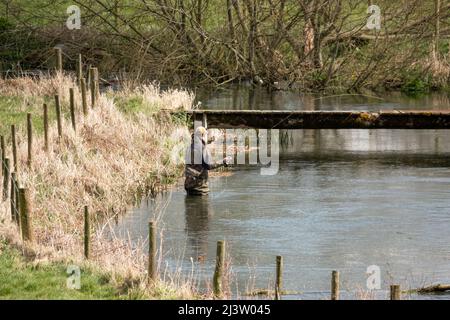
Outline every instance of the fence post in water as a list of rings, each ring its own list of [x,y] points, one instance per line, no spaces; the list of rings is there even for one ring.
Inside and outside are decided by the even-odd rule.
[[[259,151],[260,145],[260,129],[256,129],[256,142],[257,148]]]
[[[47,151],[49,150],[49,134],[48,129],[49,131],[48,120],[48,108],[47,104],[43,104],[43,117],[44,135],[44,150]]]
[[[86,116],[88,113],[87,96],[87,91],[86,82],[85,78],[82,78],[81,81],[81,89],[82,107],[84,116]]]
[[[390,288],[390,300],[401,300],[401,294],[400,285],[391,285]]]
[[[57,72],[58,72],[62,73],[63,69],[62,55],[62,51],[61,48],[55,48],[56,62],[56,68]]]
[[[84,257],[87,259],[89,259],[90,253],[90,220],[88,206],[85,206],[84,209]]]
[[[152,284],[157,280],[156,263],[156,258],[157,260],[156,253],[156,225],[154,221],[150,221],[149,224],[149,250],[148,271],[148,279],[150,284]]]
[[[4,163],[6,152],[5,147],[5,143],[4,136],[2,135],[0,136],[0,140],[1,156],[0,154],[1,160],[1,170],[2,176],[4,173]]]
[[[70,111],[72,126],[74,131],[76,132],[76,127],[75,110],[75,100],[74,89],[72,88],[69,89],[70,93]]]
[[[272,129],[267,129],[267,134],[266,138],[267,144],[266,143],[267,149],[267,150],[266,154],[269,155],[270,153],[270,157],[271,157],[275,156],[272,153]]]
[[[238,138],[236,134],[236,130],[234,130],[233,133],[232,141],[233,143],[233,164],[238,165],[238,151],[239,153],[238,146]]]
[[[223,150],[222,153],[223,151],[223,156],[226,157],[227,155],[227,134],[226,129],[223,129],[223,147],[222,145]]]
[[[13,164],[13,170],[10,171],[13,171],[18,172],[18,168],[17,149],[16,134],[16,130],[15,125],[11,125],[11,136],[12,146]]]
[[[250,164],[250,137],[248,133],[250,131],[246,130],[247,134],[245,134],[244,141],[244,145],[245,145],[244,149],[245,163],[243,164]]]
[[[32,122],[32,117],[31,113],[27,113],[27,126],[28,154],[27,163],[28,167],[31,167],[32,161],[32,147],[33,141]]]
[[[22,233],[22,240],[27,241],[33,242],[33,234],[31,220],[31,203],[28,191],[24,188],[19,188],[19,204],[20,214]]]
[[[223,241],[218,241],[217,244],[216,263],[214,275],[213,280],[213,291],[216,298],[220,298],[223,294],[223,290],[222,286],[223,282],[224,262],[225,258],[225,242]]]
[[[16,199],[15,194],[16,196],[16,189],[15,191],[16,185],[16,174],[17,173],[13,172],[11,174],[11,184],[10,193],[11,213],[11,217],[12,221],[17,222],[18,222],[17,219],[18,215],[17,212],[18,208],[16,203]]]
[[[339,272],[337,271],[332,271],[331,290],[331,300],[339,300],[340,289],[339,288]]]
[[[282,282],[283,259],[283,257],[281,256],[277,256],[276,259],[276,275],[275,294],[275,300],[281,300]]]
[[[58,135],[60,139],[62,136],[62,127],[61,110],[60,99],[59,95],[55,95],[55,104],[57,121]]]
[[[4,168],[3,183],[3,200],[6,200],[8,196],[8,190],[10,171],[10,162],[9,158],[5,158],[3,161]]]
[[[81,86],[81,80],[83,76],[82,67],[83,69],[82,56],[81,54],[78,55],[77,66],[77,81],[80,88]]]

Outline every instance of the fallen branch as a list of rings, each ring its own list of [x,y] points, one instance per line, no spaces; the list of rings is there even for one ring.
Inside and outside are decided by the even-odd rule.
[[[261,289],[255,289],[255,290],[248,292],[244,293],[243,296],[274,296],[275,294],[275,290]],[[301,294],[301,292],[291,291],[281,291],[280,294],[283,295],[297,295]]]
[[[406,293],[428,294],[432,293],[436,293],[450,291],[450,284],[435,284],[437,285],[433,285],[416,289],[407,290]]]

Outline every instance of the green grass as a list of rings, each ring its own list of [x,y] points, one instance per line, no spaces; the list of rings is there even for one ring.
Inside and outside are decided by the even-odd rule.
[[[76,300],[103,299],[119,299],[128,297],[119,294],[117,289],[110,283],[107,276],[81,268],[81,290],[76,290],[67,288],[67,265],[60,263],[56,263],[43,266],[34,266],[26,263],[18,251],[3,246],[0,256],[0,299],[41,299]]]
[[[43,119],[42,99],[32,98],[25,99],[25,98],[14,96],[0,96],[0,135],[4,135],[8,141],[11,131],[10,127],[14,123],[18,129],[26,130],[26,125],[27,113],[30,112],[33,116],[33,128],[36,133],[40,134],[44,132]],[[45,100],[49,107],[49,122],[54,121],[56,117],[51,107],[53,106],[52,101],[49,100]]]
[[[153,105],[145,102],[143,97],[139,95],[131,95],[127,97],[118,96],[113,93],[110,97],[114,98],[115,103],[117,107],[121,112],[125,114],[132,115],[138,113],[142,113],[146,115],[150,115],[158,111],[159,109],[157,105]]]
[[[140,112],[148,112],[152,111],[145,108],[145,107],[143,99],[141,96],[131,96],[129,97],[115,97],[115,102],[119,110],[127,114],[130,114]]]
[[[26,112],[18,112],[19,109],[23,101],[18,97],[14,97],[0,96],[0,123],[2,124],[0,127],[0,134],[6,136],[10,131],[10,125],[26,121]]]

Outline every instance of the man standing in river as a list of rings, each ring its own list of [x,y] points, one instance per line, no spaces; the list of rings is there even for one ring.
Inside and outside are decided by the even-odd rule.
[[[184,185],[188,195],[206,195],[209,193],[208,178],[208,171],[224,166],[228,166],[229,158],[225,158],[222,162],[217,163],[213,163],[213,160],[207,146],[207,130],[202,126],[196,128],[192,138],[191,144],[187,149],[186,155],[185,179],[185,183]]]

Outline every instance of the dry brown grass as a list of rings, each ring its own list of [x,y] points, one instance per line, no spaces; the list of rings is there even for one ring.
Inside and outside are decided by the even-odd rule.
[[[8,78],[6,79],[0,78],[0,95],[7,96],[17,96],[22,98],[31,97],[38,97],[42,98],[46,96],[52,96],[56,94],[60,94],[63,101],[68,103],[69,99],[69,94],[68,96],[69,89],[75,86],[73,78],[58,73],[57,75],[42,74],[41,77],[36,79],[27,77],[15,78]]]
[[[141,97],[143,101],[143,105],[151,108],[155,106],[159,109],[177,109],[188,110],[192,108],[195,95],[191,92],[178,89],[169,89],[161,91],[158,84],[154,82],[143,84],[137,86],[127,81],[123,81],[121,90],[114,95],[117,97],[123,97],[127,98],[135,96]]]
[[[43,137],[35,137],[32,167],[27,169],[27,149],[25,132],[18,131],[19,182],[29,190],[33,204],[32,217],[36,243],[25,246],[34,253],[35,259],[66,259],[83,264],[82,238],[83,228],[83,206],[88,205],[95,227],[92,242],[92,258],[89,263],[118,276],[126,288],[146,289],[145,278],[146,258],[144,251],[145,243],[133,248],[127,241],[110,238],[108,223],[117,215],[126,212],[137,199],[137,195],[144,196],[165,187],[167,183],[176,181],[182,171],[182,166],[168,156],[173,147],[189,134],[186,125],[175,124],[168,114],[160,113],[149,116],[140,113],[126,116],[117,109],[113,98],[108,95],[101,95],[96,108],[85,118],[78,111],[77,132],[72,131],[69,121],[63,120],[64,134],[62,140],[58,139],[55,122],[50,127],[50,150],[45,153]],[[73,78],[62,76],[46,77],[39,80],[26,79],[0,80],[0,95],[45,96],[60,93],[63,104],[67,104],[69,88],[76,87]],[[144,100],[161,109],[178,108],[189,108],[193,101],[193,95],[180,91],[160,92],[158,86],[150,85],[133,92],[129,91],[118,92],[117,95],[142,95]],[[21,244],[17,229],[10,220],[9,201],[0,202],[0,236],[12,243]],[[180,283],[173,280],[157,284],[149,293],[164,296],[168,292],[178,297],[192,297],[192,285]],[[9,147],[6,154],[12,153]],[[77,89],[76,96],[80,97]]]
[[[448,81],[450,77],[450,66],[446,59],[438,59],[430,57],[430,58],[424,61],[426,67],[429,71],[431,76],[432,84],[439,87],[444,87],[448,85]]]

